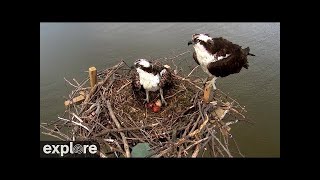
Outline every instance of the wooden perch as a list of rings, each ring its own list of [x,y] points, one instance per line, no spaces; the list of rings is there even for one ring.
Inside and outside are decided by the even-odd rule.
[[[89,70],[90,84],[90,85],[92,89],[95,85],[96,83],[97,85],[97,69],[94,67],[90,67]]]
[[[205,103],[211,102],[210,101],[211,97],[210,96],[212,92],[212,85],[206,85],[204,89],[204,97],[203,98]]]

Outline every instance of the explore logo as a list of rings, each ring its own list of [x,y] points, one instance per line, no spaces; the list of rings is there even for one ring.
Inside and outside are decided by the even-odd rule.
[[[90,141],[40,141],[40,157],[89,157],[98,158],[99,156],[99,152],[100,148],[98,143]]]

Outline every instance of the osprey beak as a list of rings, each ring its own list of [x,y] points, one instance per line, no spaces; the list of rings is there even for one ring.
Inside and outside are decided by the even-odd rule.
[[[190,40],[188,43],[188,47],[191,43],[192,44],[194,43]]]

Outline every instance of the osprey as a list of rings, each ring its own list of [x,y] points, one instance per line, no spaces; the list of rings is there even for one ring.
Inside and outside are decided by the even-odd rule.
[[[143,88],[144,89],[146,93],[146,97],[145,101],[149,103],[149,91],[150,91],[154,92],[159,90],[162,103],[167,106],[167,104],[163,96],[163,87],[171,83],[171,75],[168,69],[170,67],[166,65],[162,67],[155,66],[149,61],[145,59],[139,59],[134,62],[135,74],[134,72],[131,78],[132,78],[132,86],[135,91],[139,91]]]
[[[188,42],[188,46],[192,43],[194,48],[193,58],[197,64],[201,66],[202,70],[209,75],[213,79],[209,83],[209,85],[212,85],[214,91],[216,89],[215,82],[218,77],[225,77],[231,74],[239,73],[243,67],[248,69],[248,65],[247,58],[248,55],[255,56],[255,55],[248,52],[250,51],[249,47],[243,49],[238,45],[231,42],[221,37],[219,38],[213,38],[206,34],[192,34],[192,40]]]

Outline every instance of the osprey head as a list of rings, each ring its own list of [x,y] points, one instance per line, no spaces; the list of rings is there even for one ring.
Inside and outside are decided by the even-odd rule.
[[[192,44],[194,45],[202,41],[203,42],[208,42],[208,41],[213,39],[208,35],[210,34],[193,34],[192,37],[192,41],[191,39],[188,43],[188,47],[191,43]]]
[[[135,61],[134,64],[135,68],[139,68],[139,67],[143,69],[148,68],[152,68],[152,66],[151,62],[147,61],[149,60],[143,59],[139,59]]]

